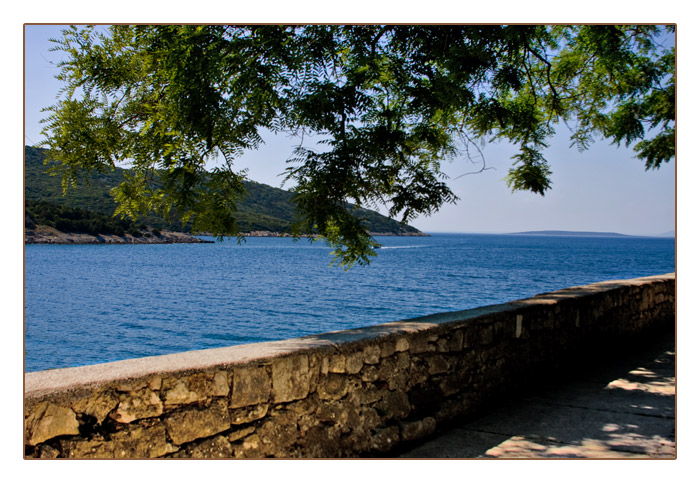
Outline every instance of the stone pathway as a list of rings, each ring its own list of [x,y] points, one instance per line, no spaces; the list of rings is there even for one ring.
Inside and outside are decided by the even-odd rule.
[[[661,458],[672,459],[676,457],[675,432],[675,334],[669,334],[642,348],[634,355],[588,369],[574,380],[553,381],[550,385],[517,400],[504,401],[481,415],[458,424],[455,428],[401,454],[401,458],[594,458],[598,459]]]

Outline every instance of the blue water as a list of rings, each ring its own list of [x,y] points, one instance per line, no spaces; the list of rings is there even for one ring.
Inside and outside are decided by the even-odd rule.
[[[234,240],[211,244],[143,245],[27,245],[25,249],[25,369],[29,371],[75,366],[184,351],[290,338],[309,334],[366,326],[439,312],[460,310],[518,299],[553,290],[605,280],[629,278],[675,272],[675,244],[674,239],[561,237],[498,235],[434,235],[426,238],[378,237],[383,246],[369,267],[355,267],[349,271],[328,267],[331,259],[326,245],[282,238],[250,238],[241,246]]]

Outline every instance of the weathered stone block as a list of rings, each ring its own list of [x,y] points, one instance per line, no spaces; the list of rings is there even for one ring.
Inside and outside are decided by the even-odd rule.
[[[59,450],[47,444],[48,445],[40,445],[39,458],[44,459],[51,459],[58,458],[61,454]]]
[[[487,325],[481,325],[479,332],[479,344],[484,345],[491,344],[494,340],[495,336],[495,332],[494,327],[491,323]]]
[[[232,408],[238,408],[268,402],[270,397],[271,389],[271,383],[270,378],[265,367],[249,366],[233,369],[232,390],[229,406]]]
[[[317,392],[320,398],[328,400],[329,399],[334,400],[339,399],[346,395],[348,390],[347,379],[346,375],[336,374],[329,374],[326,376],[321,377],[317,388]]]
[[[410,366],[405,371],[401,371],[398,373],[405,372],[407,375],[406,387],[412,387],[425,382],[429,376],[427,369],[427,363],[422,356],[413,356],[410,361]]]
[[[185,409],[174,413],[165,419],[165,426],[170,437],[174,444],[179,445],[200,438],[214,435],[229,429],[231,423],[226,403],[222,400],[214,400],[210,406],[204,409]]]
[[[426,361],[428,365],[428,373],[431,375],[444,373],[449,370],[449,365],[446,359],[439,355],[430,355],[426,357]]]
[[[203,372],[177,378],[171,377],[165,378],[162,382],[162,390],[164,397],[165,408],[170,408],[195,403],[201,403],[213,397],[227,396],[229,391],[228,373],[221,371],[214,373]]]
[[[494,340],[500,340],[506,337],[511,337],[514,333],[514,325],[511,321],[510,323],[503,320],[499,320],[493,323],[494,335]]]
[[[402,352],[397,354],[395,359],[396,365],[396,369],[400,371],[404,371],[410,368],[411,364],[411,355],[407,352]]]
[[[46,402],[42,402],[35,407],[30,415],[25,420],[25,433],[28,445],[35,445],[58,436],[79,434],[79,424],[77,420],[76,415],[71,409]]]
[[[396,340],[388,340],[386,341],[382,341],[379,346],[380,348],[380,358],[386,358],[392,356],[396,351]]]
[[[464,335],[463,330],[456,330],[448,337],[447,342],[447,350],[450,352],[457,352],[461,351],[463,347]]]
[[[272,403],[286,402],[306,397],[309,393],[310,385],[309,360],[307,355],[303,355],[292,356],[274,360],[271,365],[272,391]]]
[[[364,364],[364,352],[356,352],[346,356],[345,360],[346,364],[346,370],[345,368],[347,374],[355,374],[359,373],[362,368]]]
[[[141,379],[134,379],[120,380],[115,383],[114,388],[119,392],[125,392],[125,393],[137,391],[144,388],[148,386],[149,382],[147,379],[139,378]]]
[[[329,358],[330,357],[326,356],[320,359],[319,369],[319,373],[320,375],[324,375],[328,374],[329,370]]]
[[[231,424],[236,425],[245,424],[262,418],[267,415],[269,408],[269,404],[261,404],[261,405],[232,409],[230,412]]]
[[[331,402],[320,405],[316,413],[317,421],[324,423],[330,423],[334,424],[339,421],[343,418],[343,406],[335,402]]]
[[[378,370],[377,366],[373,365],[368,365],[363,368],[361,372],[361,380],[364,382],[375,382],[378,378]]]
[[[386,382],[390,390],[401,390],[405,389],[408,379],[408,374],[407,370],[410,366],[410,357],[407,352],[402,352],[397,355],[396,359],[391,358],[383,359],[377,367],[377,380]]]
[[[407,338],[401,337],[396,340],[396,352],[401,352],[408,351],[409,349],[409,342]]]
[[[67,458],[114,458],[113,444],[107,441],[105,441],[103,437],[99,436],[88,441],[84,440],[64,440],[60,442],[61,446],[61,454]]]
[[[318,421],[326,423],[331,423],[339,428],[343,432],[349,432],[360,424],[360,415],[358,411],[358,407],[347,400],[330,402],[320,406],[317,413]]]
[[[383,399],[374,405],[374,406],[383,417],[388,420],[404,418],[410,414],[411,406],[408,396],[404,392],[398,391],[390,391],[382,398]]]
[[[402,441],[412,441],[422,439],[428,436],[434,432],[436,428],[436,420],[432,417],[427,417],[418,421],[404,422],[400,423],[400,433]]]
[[[375,408],[369,407],[364,407],[359,410],[361,425],[357,427],[364,432],[368,432],[381,426],[381,418],[379,414]]]
[[[396,372],[396,361],[392,358],[383,359],[377,367],[377,378],[378,380],[387,382],[392,379]]]
[[[148,386],[151,390],[158,391],[161,389],[162,385],[162,377],[158,375],[156,375],[149,379],[148,384]]]
[[[68,440],[62,442],[63,453],[70,458],[156,458],[177,451],[178,447],[167,441],[165,429],[162,425],[154,424],[142,426],[137,424],[126,426],[123,430],[112,434],[109,441],[100,436],[89,441],[83,440]]]
[[[214,375],[211,390],[211,395],[216,397],[227,396],[229,395],[229,374],[224,371],[217,371]]]
[[[264,444],[268,445],[274,455],[281,456],[287,453],[289,448],[296,442],[299,437],[299,432],[295,421],[289,420],[284,421],[276,420],[272,421],[268,420],[263,423],[256,431],[256,433]]]
[[[446,333],[442,336],[447,340],[448,346],[448,352],[459,352],[463,347],[464,335],[469,323],[463,323],[458,326],[450,328],[449,332]]]
[[[120,423],[129,423],[136,420],[160,416],[163,412],[163,403],[156,393],[151,390],[147,387],[131,393],[120,395],[120,401],[118,406],[110,415],[111,418]]]
[[[266,456],[265,450],[265,446],[257,434],[252,434],[244,439],[238,444],[234,446],[234,454],[236,458],[261,458]]]
[[[463,336],[463,344],[462,349],[468,349],[472,348],[476,346],[478,341],[478,332],[477,327],[473,326],[464,329]]]
[[[370,385],[365,388],[360,389],[350,392],[348,397],[348,401],[359,406],[362,406],[374,403],[382,398],[385,392],[372,385]]]
[[[206,396],[198,393],[189,389],[184,381],[179,380],[174,383],[174,387],[165,391],[165,406],[169,408],[185,405],[195,402],[200,402],[206,399]]]
[[[269,412],[267,419],[262,424],[269,422],[279,426],[297,427],[297,423],[302,414],[297,412],[298,406],[280,407],[273,409]],[[260,434],[258,430],[258,434]]]
[[[186,449],[181,451],[174,456],[179,457],[202,459],[214,459],[231,458],[233,455],[233,449],[228,439],[222,435],[189,444]]]
[[[399,428],[396,426],[389,427],[380,429],[371,439],[371,448],[375,451],[379,453],[387,452],[400,441]]]
[[[115,458],[155,458],[178,450],[178,448],[167,441],[165,429],[161,424],[153,424],[148,426],[130,425],[124,431],[118,432],[111,435],[111,441]]]
[[[110,412],[116,408],[120,401],[119,396],[112,390],[109,389],[93,393],[88,396],[77,400],[72,404],[72,408],[75,412],[89,415],[95,417],[98,423],[103,422]]]
[[[230,442],[234,442],[243,438],[255,432],[255,426],[249,426],[233,431],[227,435]]]
[[[276,415],[280,413],[292,413],[298,416],[314,413],[317,409],[320,403],[318,397],[315,395],[310,395],[306,398],[285,404],[282,410],[275,410],[270,413]]]
[[[517,316],[516,314],[515,338],[519,338],[522,336],[523,332],[523,316],[522,314],[518,314]],[[575,325],[577,328],[579,325],[578,313],[577,311]]]
[[[445,396],[450,396],[464,390],[465,386],[470,382],[469,376],[463,371],[452,372],[441,379],[439,385],[441,393]]]
[[[345,356],[342,354],[333,354],[329,357],[328,372],[335,373],[345,373],[345,369],[346,363]]]
[[[381,351],[379,346],[374,344],[366,346],[363,350],[363,362],[366,364],[376,364],[379,362]]]
[[[318,406],[313,414],[304,414],[300,415],[297,421],[297,426],[299,431],[302,435],[305,434],[312,428],[318,425],[319,421],[315,412],[320,408]]]
[[[304,448],[304,456],[312,458],[327,458],[338,455],[331,454],[332,448],[335,446],[333,437],[336,433],[335,432],[331,433],[329,427],[316,425],[308,429],[302,437],[302,444]]]
[[[408,351],[412,354],[418,354],[422,353],[435,351],[437,348],[430,343],[430,336],[427,334],[422,334],[415,334],[411,337],[410,344]]]
[[[316,353],[310,353],[309,356],[309,393],[315,392],[317,387],[320,374],[321,366],[321,362],[324,358],[320,355]]]

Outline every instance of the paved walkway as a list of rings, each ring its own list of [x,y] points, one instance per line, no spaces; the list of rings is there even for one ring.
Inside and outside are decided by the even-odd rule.
[[[675,349],[674,334],[669,334],[642,348],[633,355],[588,369],[575,380],[553,381],[551,387],[544,387],[518,400],[505,401],[477,417],[460,423],[455,428],[403,453],[400,457],[407,458],[568,458],[622,459],[627,458],[675,458]]]

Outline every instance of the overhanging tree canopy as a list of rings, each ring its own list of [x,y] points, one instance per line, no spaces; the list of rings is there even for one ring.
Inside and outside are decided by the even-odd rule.
[[[167,214],[173,209],[192,222],[194,229],[222,236],[236,236],[236,201],[243,195],[243,173],[234,171],[235,157],[261,144],[260,131],[320,134],[326,143],[322,151],[299,146],[292,155],[286,177],[295,181],[299,233],[317,232],[335,249],[336,261],[346,265],[368,262],[376,244],[348,209],[348,201],[363,206],[386,205],[391,215],[407,222],[456,200],[440,170],[441,163],[462,153],[466,146],[479,140],[504,139],[520,147],[506,181],[512,189],[544,194],[550,187],[550,168],[542,153],[557,124],[570,125],[572,145],[585,150],[597,134],[618,144],[632,145],[649,170],[675,157],[675,47],[663,48],[657,41],[667,28],[652,25],[596,26],[403,25],[343,26],[116,25],[103,32],[94,28],[67,28],[55,47],[66,54],[57,77],[66,85],[45,123],[50,158],[59,162],[65,185],[75,181],[83,170],[106,170],[128,161],[132,173],[114,192],[119,214],[133,216],[150,211]],[[225,165],[207,173],[206,162],[222,156]]]

